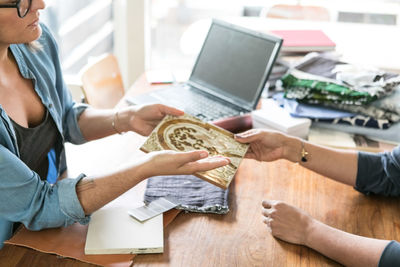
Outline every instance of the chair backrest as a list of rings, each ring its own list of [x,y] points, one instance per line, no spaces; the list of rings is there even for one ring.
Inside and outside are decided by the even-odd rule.
[[[90,62],[81,72],[81,78],[83,90],[88,103],[94,107],[103,109],[110,108],[114,108],[114,107],[124,95],[124,89],[121,74],[116,57],[111,54],[107,54]]]
[[[262,12],[266,17],[273,18],[289,19],[298,20],[306,20],[325,21],[329,21],[331,17],[329,10],[323,7],[317,6],[290,5],[284,4],[278,4],[271,7],[267,11]]]

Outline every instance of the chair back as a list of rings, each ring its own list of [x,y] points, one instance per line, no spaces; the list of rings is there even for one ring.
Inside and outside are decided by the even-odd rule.
[[[317,6],[290,5],[284,4],[278,4],[271,7],[267,11],[262,12],[266,17],[273,18],[301,20],[326,21],[329,21],[331,18],[329,10],[323,7]]]
[[[110,108],[114,108],[115,106],[124,95],[124,88],[120,70],[115,56],[111,54],[107,54],[90,62],[81,72],[81,80],[83,89],[87,103],[96,108],[105,109]]]

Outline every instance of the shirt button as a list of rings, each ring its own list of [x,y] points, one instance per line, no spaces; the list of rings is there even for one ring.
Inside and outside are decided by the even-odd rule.
[[[54,107],[52,106],[54,105],[50,103],[48,106],[50,108]]]

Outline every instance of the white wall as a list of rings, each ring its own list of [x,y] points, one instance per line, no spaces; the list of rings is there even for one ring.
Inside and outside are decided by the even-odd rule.
[[[149,0],[114,0],[114,53],[118,59],[126,91],[145,70],[148,64],[150,44],[149,32]]]

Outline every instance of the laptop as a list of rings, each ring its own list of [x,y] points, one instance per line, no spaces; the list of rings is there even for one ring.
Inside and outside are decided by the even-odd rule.
[[[282,38],[258,32],[236,25],[213,19],[207,35],[191,73],[189,80],[185,84],[174,85],[127,99],[132,104],[162,103],[178,108],[205,121],[212,122],[248,114],[255,109],[279,52],[282,42]]]

